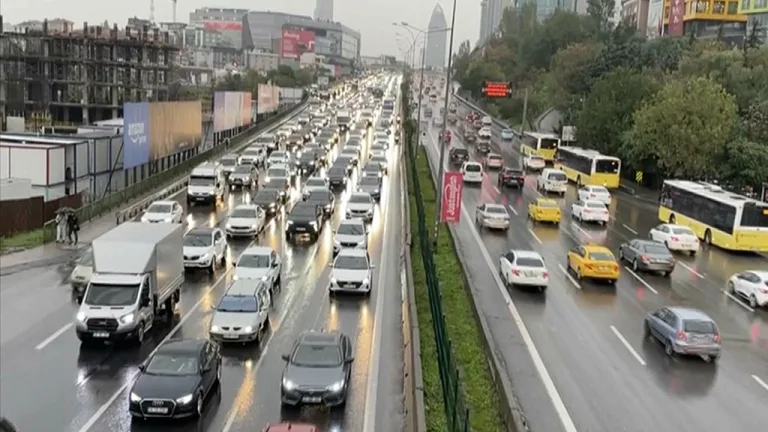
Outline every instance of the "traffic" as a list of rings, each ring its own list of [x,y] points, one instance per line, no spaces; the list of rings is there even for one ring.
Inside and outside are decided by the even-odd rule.
[[[559,138],[533,134],[513,137],[495,123],[486,127],[482,120],[488,116],[454,97],[449,104],[458,106],[458,119],[447,152],[446,170],[460,173],[465,181],[462,196],[462,219],[454,234],[475,285],[475,300],[485,315],[491,317],[492,347],[500,352],[531,430],[711,430],[723,428],[758,430],[768,423],[768,315],[763,307],[767,285],[768,258],[758,253],[734,253],[728,249],[766,251],[766,204],[744,199],[728,198],[713,200],[712,196],[731,195],[715,187],[682,181],[668,181],[661,203],[641,200],[617,191],[621,161],[611,157],[560,145]],[[439,156],[440,128],[422,121],[422,142],[435,169]],[[717,202],[702,213],[701,198]],[[444,95],[438,93],[433,110],[441,106]],[[413,100],[419,98],[417,81]],[[421,105],[432,106],[426,97]]]
[[[144,214],[97,238],[69,272],[43,270],[34,284],[72,285],[72,300],[45,314],[45,319],[9,344],[2,354],[3,412],[20,430],[73,431],[181,430],[268,431],[289,425],[296,431],[380,430],[394,421],[389,414],[403,402],[399,362],[379,362],[383,355],[402,355],[400,258],[402,239],[402,179],[399,167],[399,75],[381,74],[366,78],[358,92],[343,84],[331,100],[311,103],[306,111],[252,140],[244,150],[198,166],[190,174],[188,188],[170,199],[152,203]],[[368,89],[379,89],[383,97],[374,97]]]

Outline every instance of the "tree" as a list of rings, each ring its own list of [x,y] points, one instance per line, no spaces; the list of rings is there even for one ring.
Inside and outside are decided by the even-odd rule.
[[[749,139],[756,143],[762,143],[765,152],[768,153],[768,101],[764,100],[750,106],[745,120],[746,126],[746,133]],[[766,165],[764,169],[768,170],[768,165]]]
[[[646,67],[653,68],[665,72],[671,72],[677,70],[681,59],[690,51],[690,44],[688,40],[684,38],[664,37],[648,40],[642,46],[642,64]]]
[[[587,0],[587,15],[598,40],[606,40],[613,27],[612,21],[614,17],[616,5],[615,1],[611,0]]]
[[[582,42],[573,44],[564,49],[559,50],[553,58],[550,69],[562,90],[569,94],[582,95],[588,92],[591,84],[591,78],[589,75],[589,69],[596,59],[600,52],[601,46],[593,42]]]
[[[573,13],[560,10],[556,10],[542,25],[533,27],[534,31],[528,34],[523,35],[521,46],[521,65],[532,68],[541,69],[549,67],[553,56],[561,49],[565,48],[571,44],[587,40],[589,33],[584,21],[581,17]]]
[[[763,45],[762,37],[760,33],[760,29],[758,21],[754,20],[752,23],[747,37],[744,44],[745,48],[751,49],[755,49]]]
[[[724,145],[730,138],[737,119],[736,105],[733,96],[728,94],[722,86],[709,79],[700,77],[681,81],[673,81],[665,85],[651,100],[636,111],[633,117],[634,124],[624,137],[624,146],[626,157],[631,165],[643,168],[653,161],[657,162],[663,174],[677,178],[703,178],[716,174],[718,164],[713,156],[719,154]]]
[[[764,182],[768,182],[768,150],[765,144],[761,144],[744,138],[738,138],[726,144],[723,157],[720,161],[719,165],[720,169],[719,176],[725,181],[738,188],[747,185],[757,188]]]
[[[471,55],[472,55],[470,43],[467,39],[459,45],[459,48],[453,59],[453,75],[455,80],[459,82],[465,77],[468,68],[471,61]]]

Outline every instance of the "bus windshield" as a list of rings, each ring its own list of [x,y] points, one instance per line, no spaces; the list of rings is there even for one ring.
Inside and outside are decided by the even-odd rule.
[[[619,174],[619,162],[615,160],[611,159],[597,159],[595,162],[595,173],[602,173]]]
[[[542,149],[556,149],[558,146],[558,141],[557,139],[545,138],[541,138],[539,142],[539,148]]]
[[[745,203],[740,224],[742,227],[755,228],[768,228],[768,205],[758,205],[747,203]]]

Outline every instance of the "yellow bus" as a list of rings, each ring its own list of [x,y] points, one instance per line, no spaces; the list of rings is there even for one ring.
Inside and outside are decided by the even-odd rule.
[[[540,155],[545,161],[552,162],[554,161],[556,152],[560,144],[560,139],[557,135],[549,133],[523,132],[521,139],[521,153],[525,155]]]
[[[741,251],[768,252],[768,204],[740,195],[725,191],[719,186],[707,183],[682,180],[668,180],[664,182],[660,196],[659,218],[662,222],[688,226],[707,244],[713,244],[726,250]]]
[[[557,157],[554,163],[554,167],[565,172],[569,180],[574,182],[578,185],[592,185],[603,186],[607,188],[618,188],[620,180],[621,159],[615,157],[603,155],[596,151],[583,149],[584,148],[566,146],[558,149]]]

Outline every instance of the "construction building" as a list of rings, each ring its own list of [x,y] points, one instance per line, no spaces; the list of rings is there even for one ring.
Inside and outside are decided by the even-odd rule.
[[[75,30],[70,26],[57,25],[54,29],[44,20],[40,26],[24,27],[16,26],[10,31],[5,30],[0,15],[0,118],[4,127],[9,116],[24,118],[27,129],[38,129],[42,126],[84,124],[122,116],[122,106],[125,102],[170,101],[169,86],[175,82],[173,66],[176,64],[179,48],[170,43],[168,33],[146,26],[139,28],[125,27],[122,31],[118,27],[90,26],[85,22],[83,29]]]

